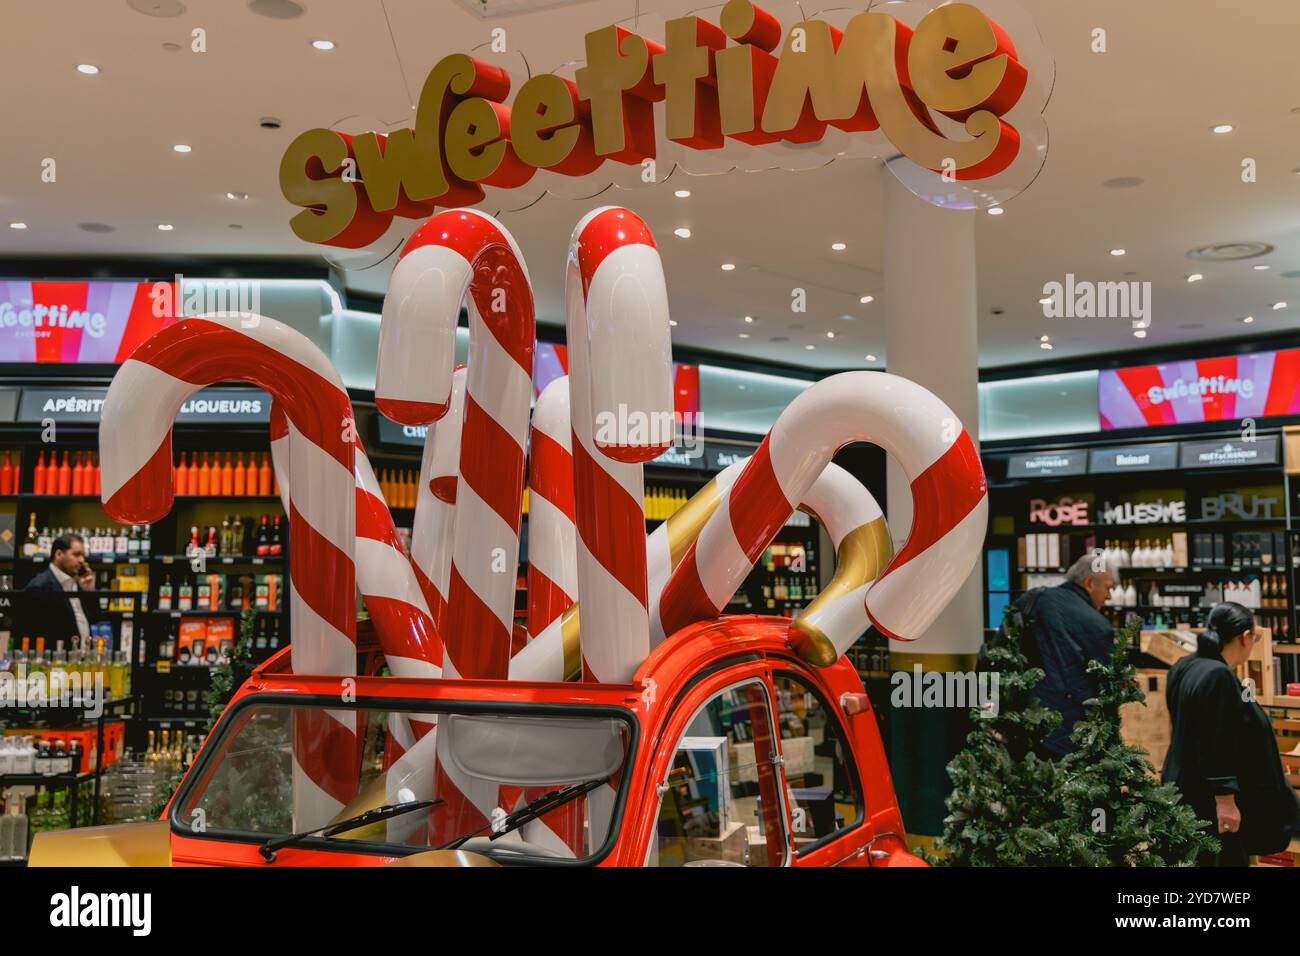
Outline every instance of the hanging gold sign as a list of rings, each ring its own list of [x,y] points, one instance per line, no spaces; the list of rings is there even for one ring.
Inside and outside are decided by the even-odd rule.
[[[856,14],[840,29],[823,20],[802,20],[784,32],[777,19],[748,0],[729,0],[715,25],[693,15],[667,21],[662,44],[613,24],[585,36],[586,61],[570,80],[548,72],[527,79],[507,106],[512,81],[505,69],[461,53],[445,57],[430,71],[419,97],[414,128],[354,135],[321,128],[302,133],[287,148],[280,165],[281,192],[302,210],[291,221],[292,230],[305,241],[355,248],[377,240],[395,216],[424,218],[438,208],[482,202],[485,188],[516,189],[542,170],[568,177],[586,177],[607,161],[637,166],[655,158],[657,137],[693,150],[721,150],[730,139],[752,146],[819,143],[831,128],[848,133],[880,132],[901,155],[952,183],[991,180],[1010,166],[1022,150],[1022,133],[1004,117],[1022,98],[1029,74],[1007,32],[972,4],[949,3],[928,11],[912,29],[891,15],[874,11]],[[964,136],[947,136],[935,113],[959,124]],[[662,130],[656,128],[655,104],[662,102]]]

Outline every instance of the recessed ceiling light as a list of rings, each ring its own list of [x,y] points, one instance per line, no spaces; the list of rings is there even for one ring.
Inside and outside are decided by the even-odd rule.
[[[192,147],[186,144],[175,144],[172,148],[174,152],[184,154],[190,153],[192,151]]]
[[[326,51],[333,50],[335,47],[335,42],[325,39],[316,39],[311,41],[311,45],[315,50]]]
[[[864,357],[866,361],[874,362],[877,361],[877,357],[873,354],[868,354]]]
[[[676,327],[679,323],[675,320],[671,319],[669,323],[671,327]]]
[[[874,301],[874,297],[870,295],[865,295],[859,298],[860,303],[864,304],[868,304]]]
[[[835,242],[831,244],[831,249],[834,251],[842,251],[846,249],[846,244],[842,242]]]
[[[1287,302],[1283,301],[1273,303],[1272,308],[1275,311],[1282,310],[1287,308]]]
[[[1049,341],[1050,336],[1046,335],[1042,335],[1041,337],[1040,335],[1040,342],[1045,342]]]
[[[9,228],[17,230],[23,230],[27,229],[27,223],[19,221],[14,221],[9,224]]]
[[[1267,264],[1257,264],[1253,266],[1253,270],[1258,271],[1264,271],[1268,270],[1272,267]]]
[[[1038,300],[1040,304],[1046,305],[1051,303],[1055,300],[1051,297],[1043,297]]]
[[[1244,324],[1252,324],[1254,321],[1254,316],[1248,315],[1241,318],[1241,322]]]
[[[1110,250],[1110,255],[1118,257],[1126,254],[1126,250],[1122,248],[1114,248]]]
[[[1053,350],[1053,345],[1049,342],[1040,342],[1040,348],[1044,350]]]
[[[679,189],[674,192],[675,197],[680,198],[687,198],[691,195],[691,191],[686,189]]]
[[[1185,280],[1189,283],[1192,283],[1200,281],[1203,279],[1203,275],[1199,273],[1194,273],[1187,276]]]
[[[1230,124],[1220,124],[1211,127],[1211,132],[1218,134],[1225,134],[1233,131],[1234,127]]]
[[[1141,339],[1146,337],[1147,333],[1145,329],[1138,329],[1133,332],[1134,337]]]
[[[100,69],[95,65],[87,63],[81,63],[76,66],[77,72],[87,75],[94,75],[99,73]]]
[[[235,192],[227,191],[226,196],[229,200],[242,201],[249,199],[249,194],[245,192]]]
[[[805,346],[806,351],[807,350],[813,350],[815,349],[815,345],[809,344]]]
[[[161,223],[156,226],[159,231],[172,231],[175,227],[171,224],[165,223]]]
[[[259,121],[259,127],[266,129],[279,129],[282,125],[282,121],[278,118],[270,116],[262,117]]]
[[[743,319],[745,323],[752,323],[754,320],[751,315],[746,315]]]
[[[751,335],[748,333],[742,332],[738,334],[738,338],[744,339],[748,339]]]
[[[691,234],[691,230],[685,227],[681,227],[674,230],[675,235],[681,238],[690,238]]]
[[[835,331],[827,331],[826,337],[830,339],[835,339]]]
[[[988,215],[994,216],[998,216],[1004,214],[1004,209],[999,206],[994,206],[987,210]]]
[[[724,271],[732,271],[736,268],[734,263],[723,263],[720,268]]]

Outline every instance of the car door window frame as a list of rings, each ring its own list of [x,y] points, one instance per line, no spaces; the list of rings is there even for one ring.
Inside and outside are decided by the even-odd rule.
[[[856,755],[849,730],[840,720],[835,708],[830,706],[827,696],[809,676],[787,668],[772,669],[769,675],[771,696],[774,702],[779,700],[775,683],[777,679],[783,678],[795,681],[815,697],[827,718],[838,729],[840,746],[845,750],[844,759],[846,772],[851,775],[851,783],[855,784],[855,808],[858,814],[854,823],[829,833],[813,842],[793,849],[794,858],[800,858],[821,849],[866,825],[868,817],[867,813],[865,784],[858,770]],[[782,786],[786,793],[786,802],[789,803],[789,785],[785,775],[787,768],[782,745]],[[781,740],[778,724],[778,745]]]

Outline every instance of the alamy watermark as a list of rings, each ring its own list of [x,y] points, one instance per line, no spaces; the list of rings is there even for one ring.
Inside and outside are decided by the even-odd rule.
[[[616,409],[596,412],[593,440],[598,447],[632,448],[639,447],[668,447],[675,459],[696,460],[703,457],[704,447],[702,417],[699,413],[685,412],[647,412],[631,409],[621,402]]]
[[[103,714],[105,695],[103,674],[85,675],[77,671],[29,671],[26,662],[17,665],[13,671],[0,671],[0,708],[38,709],[47,707],[80,708],[88,719],[96,719]]]
[[[1000,713],[999,700],[1000,675],[995,672],[923,671],[922,664],[915,663],[911,672],[895,671],[891,676],[891,705],[896,708],[939,708],[976,709],[980,718],[994,718]]]
[[[1067,273],[1064,282],[1051,281],[1044,284],[1041,302],[1045,318],[1118,318],[1130,320],[1134,329],[1145,329],[1150,326],[1152,317],[1152,300],[1151,281],[1106,281],[1076,280],[1074,273]]]
[[[224,313],[260,313],[260,284],[257,280],[235,279],[202,279],[188,278],[177,272],[172,281],[154,282],[149,292],[154,316],[158,318],[172,316],[179,318]]]

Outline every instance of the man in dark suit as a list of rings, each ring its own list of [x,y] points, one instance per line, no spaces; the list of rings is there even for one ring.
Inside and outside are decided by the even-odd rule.
[[[1075,750],[1071,735],[1075,723],[1085,714],[1084,701],[1096,695],[1095,681],[1086,673],[1089,660],[1110,661],[1115,638],[1111,623],[1098,610],[1105,604],[1115,580],[1115,566],[1106,564],[1092,555],[1086,555],[1074,563],[1067,572],[1067,580],[1058,586],[1037,589],[1022,596],[1016,603],[1025,618],[1026,636],[1033,642],[1026,651],[1032,666],[1042,667],[1046,675],[1032,691],[1044,705],[1061,713],[1063,721],[1043,742],[1043,757],[1059,758]]]
[[[98,617],[95,602],[80,593],[94,590],[95,574],[86,562],[84,538],[74,533],[59,535],[53,542],[50,565],[27,584],[23,591],[64,595],[61,599],[49,598],[32,611],[42,620],[32,623],[31,632],[45,635],[48,641],[69,640],[72,645],[90,649],[90,623]]]

